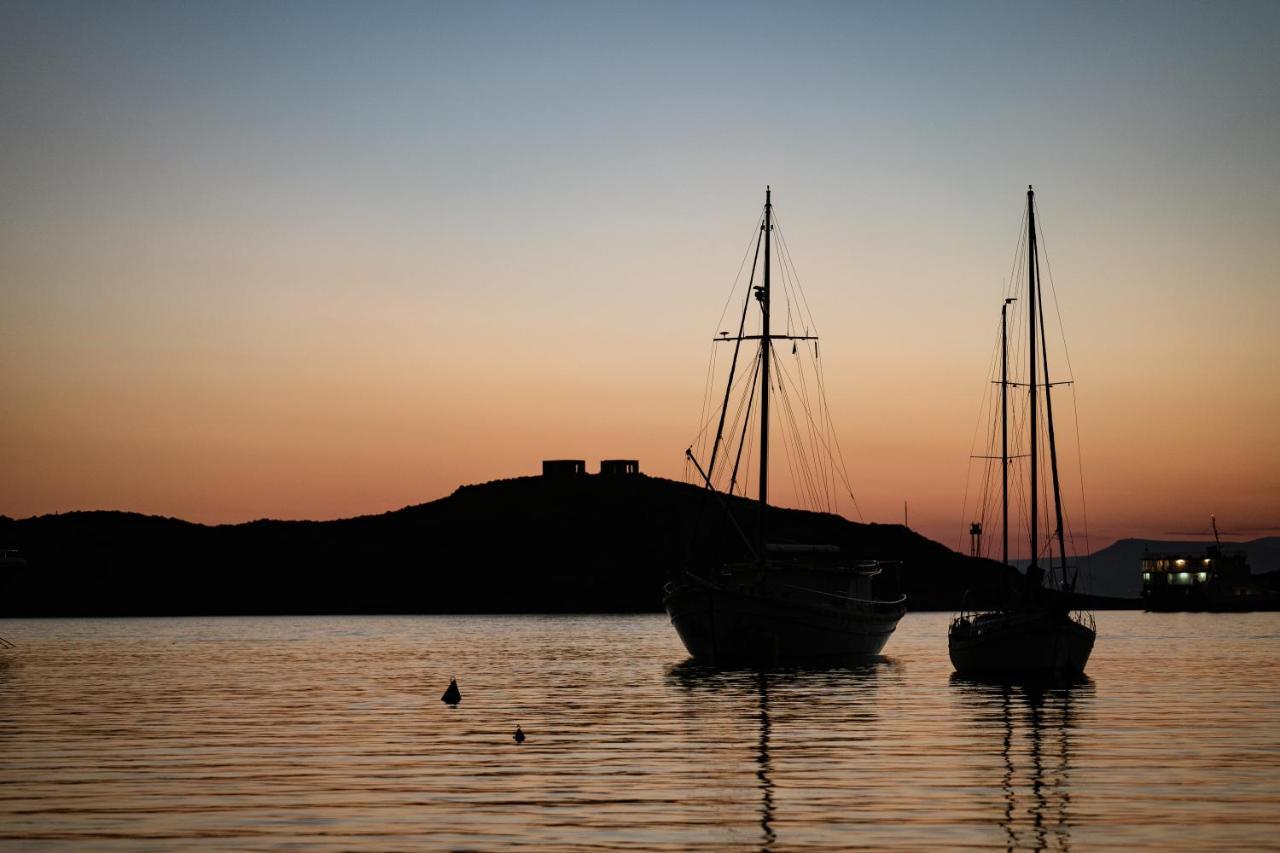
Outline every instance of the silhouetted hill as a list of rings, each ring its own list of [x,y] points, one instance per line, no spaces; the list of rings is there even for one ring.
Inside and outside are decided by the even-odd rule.
[[[3,615],[99,615],[287,613],[610,612],[661,610],[662,585],[686,566],[745,554],[724,510],[699,487],[648,476],[585,476],[527,477],[462,487],[446,498],[384,514],[325,522],[265,521],[215,526],[124,512],[77,512],[16,520],[0,517],[0,546],[20,548],[29,565],[10,579],[0,600]],[[837,543],[850,559],[872,558],[903,561],[882,578],[882,593],[906,592],[913,609],[955,609],[969,589],[974,604],[1002,596],[1007,572],[995,562],[964,557],[899,525],[857,524],[834,515],[768,508],[770,541]],[[727,505],[750,536],[759,514],[755,502],[732,498]]]

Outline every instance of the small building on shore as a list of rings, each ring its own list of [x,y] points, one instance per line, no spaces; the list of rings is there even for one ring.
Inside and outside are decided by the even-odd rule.
[[[586,460],[542,460],[542,476],[547,477],[574,476],[586,474]]]
[[[571,459],[542,460],[542,476],[549,477],[581,476],[587,474],[586,464],[585,460]],[[599,474],[613,476],[638,475],[640,472],[638,460],[630,459],[601,459]]]

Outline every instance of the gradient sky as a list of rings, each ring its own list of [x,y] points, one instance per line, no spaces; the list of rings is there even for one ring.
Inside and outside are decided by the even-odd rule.
[[[898,521],[910,500],[912,526],[952,546],[962,541],[965,477],[1001,293],[1012,260],[1028,182],[1035,185],[1075,371],[1091,539],[1203,529],[1212,511],[1225,529],[1255,536],[1280,524],[1280,3],[427,4],[4,2],[0,23],[0,513],[16,516],[111,507],[212,522],[349,516],[435,499],[464,483],[536,472],[543,457],[638,457],[645,472],[676,477],[698,422],[708,343],[769,182],[794,258],[821,328],[831,402],[859,502],[867,520]]]

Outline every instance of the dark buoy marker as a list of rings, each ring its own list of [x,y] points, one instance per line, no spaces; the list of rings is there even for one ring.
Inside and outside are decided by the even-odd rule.
[[[519,724],[513,736],[513,738],[517,744],[523,743],[526,737],[522,730]]]
[[[456,706],[461,700],[461,695],[455,678],[452,678],[448,687],[442,696],[441,701],[451,706]]]

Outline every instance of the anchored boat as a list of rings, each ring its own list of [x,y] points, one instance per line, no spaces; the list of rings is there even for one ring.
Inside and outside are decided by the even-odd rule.
[[[738,540],[733,551],[738,558],[688,566],[665,590],[664,605],[687,651],[698,661],[713,663],[740,661],[771,662],[798,659],[856,659],[879,655],[905,611],[905,596],[878,599],[872,590],[884,567],[878,560],[852,559],[836,544],[770,541],[766,509],[769,499],[771,392],[777,399],[787,461],[797,493],[807,493],[821,509],[842,485],[850,493],[825,399],[821,368],[805,379],[804,364],[818,365],[818,338],[787,253],[778,252],[785,317],[782,333],[770,325],[775,286],[772,277],[775,219],[768,188],[736,334],[721,331],[714,346],[731,348],[723,400],[704,423],[703,456],[690,447],[685,455],[719,511],[725,514]],[[753,505],[733,497],[746,491],[752,439],[758,440],[757,500]],[[752,301],[758,305],[759,330],[747,327]],[[825,457],[826,465],[811,461],[802,445]],[[754,518],[741,518],[744,507]]]
[[[1253,577],[1245,551],[1224,548],[1219,536],[1215,517],[1210,516],[1214,543],[1201,550],[1146,552],[1141,559],[1142,597],[1147,612],[1243,612],[1280,610],[1280,591],[1274,582],[1267,584]]]
[[[949,654],[955,670],[963,675],[990,677],[1023,676],[1067,676],[1083,674],[1095,642],[1096,631],[1092,614],[1071,607],[1079,571],[1070,572],[1066,560],[1064,521],[1052,403],[1052,387],[1066,382],[1050,382],[1037,242],[1034,191],[1028,186],[1026,255],[1028,312],[1024,315],[1028,332],[1028,371],[1025,384],[1008,380],[1008,309],[1017,297],[1006,298],[1001,308],[1000,355],[1000,454],[982,457],[1000,461],[1003,563],[1009,567],[1009,468],[1015,457],[1028,463],[1030,565],[1020,589],[1009,589],[1009,604],[993,611],[960,613],[949,626]],[[1041,567],[1040,508],[1041,422],[1047,439],[1053,499],[1053,534],[1045,539],[1048,565]],[[1024,419],[1027,424],[1026,454],[1009,454],[1009,388],[1015,386],[1027,388],[1028,396]],[[974,522],[975,557],[982,528],[981,522]],[[1054,543],[1060,560],[1055,569],[1053,558]]]

